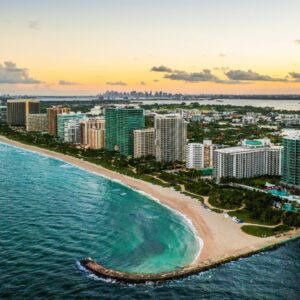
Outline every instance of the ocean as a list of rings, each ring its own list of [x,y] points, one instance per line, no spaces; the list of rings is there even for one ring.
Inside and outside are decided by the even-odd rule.
[[[199,242],[188,222],[184,218],[149,198],[119,183],[88,172],[59,160],[0,143],[0,299],[299,299],[300,289],[300,241],[295,241],[274,250],[226,264],[214,269],[184,279],[155,284],[129,285],[99,278],[81,268],[79,260],[86,257],[91,257],[107,267],[128,272],[142,272],[146,273],[168,271],[192,262],[199,252]]]

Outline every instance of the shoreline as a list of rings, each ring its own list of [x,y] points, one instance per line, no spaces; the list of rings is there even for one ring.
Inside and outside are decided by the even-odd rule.
[[[199,272],[205,268],[209,268],[240,257],[247,256],[260,251],[264,248],[269,248],[292,238],[300,235],[300,229],[294,230],[283,234],[279,237],[273,237],[261,238],[248,235],[240,229],[241,225],[235,223],[228,219],[225,219],[223,215],[212,212],[203,208],[198,200],[194,199],[179,192],[144,181],[115,172],[98,165],[70,156],[38,147],[25,144],[0,136],[0,142],[56,158],[85,170],[118,182],[144,194],[154,200],[165,206],[186,218],[187,223],[192,222],[191,229],[195,228],[195,235],[203,241],[202,248],[199,244],[201,251],[191,264],[180,270],[181,276]]]
[[[33,153],[50,158],[54,159],[72,166],[81,170],[103,178],[117,183],[138,193],[151,200],[156,202],[181,218],[183,222],[192,232],[198,244],[199,248],[198,252],[194,258],[191,264],[197,261],[197,260],[200,255],[203,248],[203,241],[201,237],[198,233],[194,225],[190,219],[186,215],[179,211],[163,203],[158,199],[142,190],[133,187],[129,185],[118,179],[113,179],[103,174],[98,172],[92,171],[88,169],[67,161],[61,158],[56,157],[56,156],[44,153],[37,150],[28,149],[27,147],[20,146],[16,144],[23,144],[15,141],[7,139],[7,138],[0,135],[0,144],[2,143],[18,149],[24,149]],[[56,153],[56,152],[50,150],[44,149],[51,152]],[[124,175],[120,174],[120,175],[131,178],[131,177]],[[31,147],[30,145],[25,144],[23,145]],[[87,162],[86,163],[94,165],[93,163]],[[13,141],[15,143],[9,143]],[[112,171],[113,172],[119,174],[119,173]],[[31,146],[37,148],[39,147]],[[4,141],[4,139],[8,141]],[[45,148],[40,148],[43,149]]]

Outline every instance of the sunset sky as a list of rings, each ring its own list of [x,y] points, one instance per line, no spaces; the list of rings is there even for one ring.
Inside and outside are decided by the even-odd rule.
[[[277,94],[300,94],[300,0],[140,0],[0,0],[0,93],[45,95],[70,94],[74,95],[95,94],[108,90],[131,91],[161,90],[171,92],[191,93]]]

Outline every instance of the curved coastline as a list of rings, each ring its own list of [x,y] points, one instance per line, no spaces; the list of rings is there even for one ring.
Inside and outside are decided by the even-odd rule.
[[[94,261],[89,258],[83,259],[79,262],[82,267],[97,276],[101,278],[114,280],[120,282],[135,284],[140,284],[150,282],[162,282],[172,280],[180,279],[212,269],[217,267],[223,264],[238,260],[239,259],[244,258],[263,252],[269,251],[277,248],[287,243],[300,239],[300,234],[295,236],[291,236],[287,239],[276,243],[271,244],[262,248],[256,249],[252,251],[241,252],[239,255],[231,256],[225,258],[221,260],[211,261],[208,263],[199,264],[186,266],[182,268],[179,268],[174,271],[154,274],[146,274],[130,273],[122,272],[106,268],[95,261]]]
[[[147,196],[172,210],[184,217],[186,222],[191,222],[192,226],[195,230],[196,236],[200,237],[203,243],[199,254],[191,264],[182,268],[167,273],[153,274],[134,274],[124,273],[112,270],[103,271],[105,268],[95,262],[92,264],[90,260],[82,260],[81,263],[89,270],[97,275],[123,281],[141,283],[139,282],[170,280],[170,279],[183,277],[209,269],[226,262],[263,251],[275,246],[279,243],[287,240],[300,234],[300,230],[295,230],[285,234],[278,238],[272,237],[262,239],[257,237],[247,235],[240,230],[241,226],[225,218],[221,215],[204,209],[198,201],[171,189],[155,185],[141,180],[126,176],[97,165],[66,155],[41,148],[20,143],[0,136],[0,142],[35,152],[58,159],[67,163],[125,185]]]
[[[110,177],[98,172],[92,171],[88,168],[85,168],[73,162],[69,162],[62,158],[59,158],[53,155],[36,150],[30,149],[27,147],[23,147],[23,144],[19,145],[12,143],[8,140],[3,141],[0,135],[0,143],[3,143],[15,148],[19,149],[23,149],[39,155],[57,160],[84,171],[117,183],[130,189],[140,194],[149,199],[158,203],[162,206],[169,210],[170,212],[179,216],[185,224],[191,230],[194,235],[198,245],[198,251],[193,260],[191,264],[196,262],[201,253],[203,246],[203,241],[199,235],[193,223],[186,215],[179,211],[163,203],[157,198],[141,190],[131,186],[125,183],[119,179],[113,179]],[[56,153],[51,151],[49,152]]]

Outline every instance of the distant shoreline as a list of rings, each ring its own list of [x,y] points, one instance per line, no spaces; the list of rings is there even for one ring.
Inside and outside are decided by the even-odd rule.
[[[182,194],[169,188],[154,185],[148,182],[126,176],[97,165],[66,155],[45,149],[25,144],[0,136],[0,142],[44,154],[59,159],[77,166],[88,171],[96,173],[113,180],[116,180],[136,190],[141,191],[154,198],[159,200],[161,204],[165,205],[183,215],[192,222],[197,234],[203,241],[203,248],[196,260],[182,270],[198,270],[223,263],[227,261],[236,259],[242,256],[247,256],[265,247],[271,247],[279,243],[300,235],[300,229],[294,230],[284,234],[277,238],[273,236],[265,238],[261,238],[248,235],[240,229],[241,225],[235,223],[229,219],[225,219],[222,214],[218,214],[203,208],[199,201]]]

